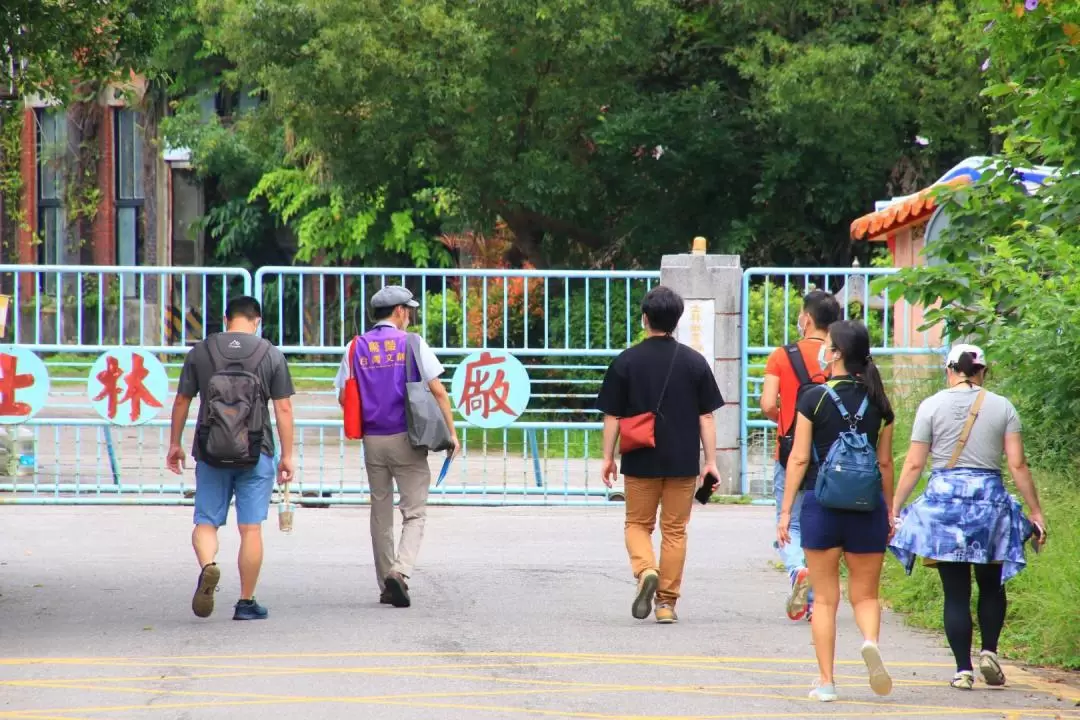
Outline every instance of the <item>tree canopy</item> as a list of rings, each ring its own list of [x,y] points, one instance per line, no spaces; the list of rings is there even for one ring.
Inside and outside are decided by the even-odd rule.
[[[75,0],[5,0],[0,10],[0,38],[3,46],[0,55],[6,65],[13,60],[16,68],[14,83],[18,96],[44,91],[60,100],[77,91],[77,81],[118,79],[127,80],[133,70],[146,71],[148,58],[161,38],[165,4],[162,0],[97,0],[90,2]]]
[[[884,194],[912,191],[966,155],[986,152],[989,128],[978,97],[981,81],[971,12],[964,3],[857,0],[702,2],[694,0],[456,0],[196,0],[201,64],[211,56],[224,63],[218,80],[255,89],[267,102],[229,133],[263,133],[263,138],[237,141],[249,149],[261,144],[262,173],[245,198],[294,230],[302,258],[320,256],[361,263],[386,254],[422,264],[448,262],[440,233],[491,229],[500,217],[512,232],[513,261],[545,265],[655,265],[662,254],[683,248],[694,235],[708,236],[715,251],[743,253],[748,262],[846,262],[851,258],[846,225]],[[195,150],[208,166],[225,146],[219,137]],[[191,115],[187,131],[174,121],[171,132],[190,137],[204,120]]]
[[[988,344],[1005,382],[1004,389],[1020,400],[1036,430],[1024,434],[1040,450],[1053,450],[1072,468],[1080,445],[1080,399],[1075,390],[1080,380],[1080,288],[1073,279],[1080,264],[1080,117],[1075,106],[1080,95],[1080,4],[1033,0],[1003,8],[999,2],[987,2],[985,15],[980,17],[980,51],[985,60],[987,84],[982,94],[993,110],[1002,151],[978,184],[950,196],[945,207],[951,219],[949,231],[926,251],[943,262],[904,273],[893,286],[912,300],[931,304],[941,298],[941,308],[927,316],[930,323],[945,319],[953,337],[972,336]],[[1034,193],[1024,188],[1014,170],[1042,165],[1058,169],[1055,175]]]

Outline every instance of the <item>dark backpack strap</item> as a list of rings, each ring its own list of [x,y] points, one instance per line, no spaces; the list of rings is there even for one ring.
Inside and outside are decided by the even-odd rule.
[[[272,347],[271,342],[261,337],[259,344],[252,354],[242,361],[245,370],[253,374],[257,375],[258,368],[264,359],[270,351]]]
[[[793,370],[800,385],[812,384],[812,380],[805,363],[801,350],[796,343],[783,346],[788,356],[789,363]]]
[[[217,342],[220,338],[220,334],[214,334],[206,339],[203,343],[207,351],[210,363],[211,375],[217,372],[228,365],[229,361],[222,354]]]
[[[658,399],[655,412],[656,415],[661,415],[660,410],[672,373],[681,345],[681,343],[676,340],[676,346],[672,355],[667,374]]]

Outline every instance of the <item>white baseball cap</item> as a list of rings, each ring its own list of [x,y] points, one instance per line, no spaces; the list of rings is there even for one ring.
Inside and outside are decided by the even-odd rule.
[[[946,367],[952,366],[960,360],[961,355],[968,353],[973,355],[973,365],[986,367],[986,361],[985,354],[982,349],[977,346],[970,344],[957,344],[952,346],[946,360]]]

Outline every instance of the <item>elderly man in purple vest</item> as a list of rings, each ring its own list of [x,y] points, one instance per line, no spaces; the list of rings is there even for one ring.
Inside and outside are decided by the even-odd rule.
[[[370,528],[381,603],[408,608],[411,604],[407,581],[412,572],[423,536],[431,474],[426,451],[414,449],[408,439],[406,413],[407,346],[412,312],[418,305],[409,289],[399,286],[385,286],[373,296],[370,303],[375,326],[348,344],[336,380],[340,403],[344,409],[344,389],[348,380],[356,377],[360,391],[364,454],[371,496]],[[422,336],[413,335],[412,377],[420,376],[429,386],[454,437],[454,446],[448,451],[451,456],[459,449],[449,396],[440,379],[444,368]],[[395,479],[400,497],[399,507],[403,520],[400,542],[395,551],[393,509]]]

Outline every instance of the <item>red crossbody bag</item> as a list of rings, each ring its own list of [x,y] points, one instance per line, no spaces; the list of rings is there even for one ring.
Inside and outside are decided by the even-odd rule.
[[[654,411],[650,411],[619,419],[619,431],[620,435],[619,446],[620,454],[624,454],[636,450],[656,447],[655,432],[655,425],[657,417],[662,417],[660,410],[681,344],[676,341],[676,345],[661,392]]]

